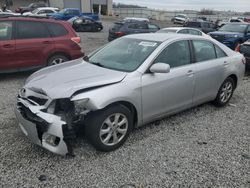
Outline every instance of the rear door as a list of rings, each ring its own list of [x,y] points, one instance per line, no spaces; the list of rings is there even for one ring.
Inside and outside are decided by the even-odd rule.
[[[12,21],[0,21],[0,71],[6,69],[10,69],[15,68],[16,64],[16,60],[17,60],[14,54],[15,52],[15,41],[13,38],[13,31],[14,31],[13,27],[14,25]]]
[[[194,103],[195,105],[212,100],[216,97],[218,90],[220,86],[224,80],[227,67],[229,62],[227,62],[227,55],[219,47],[208,41],[204,40],[193,40],[192,42],[194,51],[195,61],[194,72],[195,78],[195,82]]]
[[[49,53],[54,50],[54,41],[53,41],[47,28],[43,22],[35,21],[17,21],[16,24],[16,53],[15,55],[17,59],[17,64],[21,67],[35,67],[43,65],[46,63],[48,56]]]

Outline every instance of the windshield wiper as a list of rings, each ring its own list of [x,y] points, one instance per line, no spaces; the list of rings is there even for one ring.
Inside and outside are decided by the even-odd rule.
[[[104,67],[104,65],[100,64],[102,63],[96,62],[90,62],[90,63],[100,67]]]
[[[83,60],[89,62],[89,57],[87,55],[83,57]]]

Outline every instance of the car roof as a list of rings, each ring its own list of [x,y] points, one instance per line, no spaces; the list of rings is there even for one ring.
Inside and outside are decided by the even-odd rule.
[[[3,20],[6,21],[14,21],[18,20],[23,21],[43,21],[57,23],[66,23],[63,21],[57,20],[47,17],[42,17],[38,16],[40,17],[24,16],[20,15],[14,16],[16,15],[9,15],[11,16],[1,17],[0,16],[0,20],[3,21]]]
[[[147,40],[152,39],[152,41],[162,42],[166,41],[170,39],[188,39],[186,38],[193,39],[203,39],[205,38],[201,36],[191,35],[184,34],[166,33],[147,33],[145,34],[139,34],[127,35],[123,38],[129,38],[136,39]]]
[[[40,7],[36,9],[41,10],[47,9],[50,10],[58,9],[60,8],[52,7]]]
[[[246,22],[228,22],[230,23],[226,23],[226,25],[250,25],[250,23]]]
[[[160,30],[177,30],[186,29],[190,29],[200,31],[199,29],[188,27],[166,27],[168,28],[163,28]]]

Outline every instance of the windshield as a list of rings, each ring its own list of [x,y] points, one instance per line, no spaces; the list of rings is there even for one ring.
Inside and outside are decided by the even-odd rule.
[[[187,25],[189,27],[201,27],[201,23],[199,22],[188,22]]]
[[[31,12],[34,14],[35,14],[39,12],[39,9],[36,9]]]
[[[127,72],[131,72],[136,70],[147,58],[159,45],[160,44],[159,42],[146,40],[127,38],[123,38],[116,40],[103,48],[99,51],[91,56],[88,60],[91,63],[103,67],[110,69]]]
[[[67,10],[65,9],[63,9],[58,12],[63,14],[65,14],[63,13]]]
[[[240,33],[244,33],[248,25],[246,24],[227,24],[225,25],[218,30],[220,31],[235,32]]]
[[[31,3],[28,7],[32,8],[34,4],[35,3]]]
[[[176,33],[177,31],[177,29],[164,29],[157,31],[157,33]]]

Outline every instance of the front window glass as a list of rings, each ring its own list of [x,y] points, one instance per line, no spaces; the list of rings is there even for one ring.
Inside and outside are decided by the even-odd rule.
[[[33,14],[37,14],[39,11],[39,9],[36,9],[32,11]]]
[[[88,61],[99,66],[115,70],[127,72],[131,72],[136,70],[147,58],[159,45],[161,43],[154,41],[137,39],[127,38],[122,38],[120,39],[115,41],[106,46],[102,49],[96,53],[91,56]]]
[[[160,55],[156,58],[154,62],[157,63],[164,63],[169,64],[171,68],[177,67],[190,64],[191,63],[190,52],[188,41],[184,40],[186,41],[181,41],[175,42],[166,47]]]
[[[7,20],[7,22],[3,21],[4,22],[0,22],[0,41],[9,40],[11,40],[12,36],[12,22],[8,22]]]
[[[220,31],[235,32],[244,33],[248,25],[246,24],[227,24],[225,25],[218,30]]]

